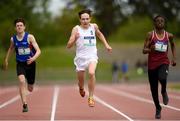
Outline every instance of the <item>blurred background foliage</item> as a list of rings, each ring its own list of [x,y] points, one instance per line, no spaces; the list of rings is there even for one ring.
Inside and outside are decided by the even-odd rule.
[[[63,9],[57,10],[58,15],[54,16],[52,12],[48,11],[49,6],[52,1],[50,0],[1,0],[0,3],[0,63],[3,63],[5,52],[9,46],[10,37],[14,34],[14,27],[13,22],[15,18],[20,17],[24,18],[26,21],[26,28],[28,32],[33,34],[42,50],[42,55],[38,61],[39,69],[41,70],[48,69],[46,71],[50,75],[54,73],[52,70],[57,71],[57,75],[61,73],[60,75],[67,76],[65,73],[75,72],[72,69],[73,65],[73,61],[74,51],[67,51],[65,47],[71,32],[72,27],[79,23],[78,12],[83,9],[91,9],[93,12],[93,18],[92,22],[96,22],[99,26],[100,29],[108,39],[107,40],[114,46],[115,53],[119,51],[121,47],[122,49],[136,48],[138,47],[137,51],[132,50],[130,53],[135,52],[140,56],[134,56],[134,62],[129,64],[132,66],[134,65],[136,60],[140,58],[147,59],[144,57],[142,57],[141,51],[143,44],[143,42],[147,32],[153,30],[153,25],[152,18],[159,14],[165,16],[167,23],[167,30],[174,34],[177,41],[180,36],[180,0],[63,0],[59,0],[66,3]],[[133,60],[123,55],[129,54],[126,52],[119,56],[116,53],[110,60],[103,56],[103,47],[98,45],[100,48],[100,59],[102,59],[100,65],[104,69],[110,69],[105,72],[99,71],[99,77],[105,78],[109,81],[110,77],[104,77],[104,73],[111,73],[111,65],[108,65],[114,60],[124,59],[123,56],[127,60]],[[10,62],[10,68],[14,68],[15,62]],[[136,43],[132,46],[129,46],[129,43]],[[40,72],[38,70],[39,78],[44,77],[39,74]],[[1,80],[3,80],[2,76],[0,75]],[[73,76],[70,79],[74,78],[74,74]]]
[[[120,33],[121,36],[128,40],[134,40],[131,38],[136,38],[137,41],[143,41],[144,35],[137,34],[138,31],[134,31],[134,29],[138,29],[140,33],[149,31],[152,27],[152,19],[155,15],[159,14],[163,15],[167,18],[168,28],[174,34],[178,37],[180,37],[180,0],[118,0],[66,0],[66,5],[62,11],[62,8],[60,14],[52,18],[52,13],[48,12],[48,7],[51,1],[52,0],[0,0],[0,28],[1,26],[0,33],[0,44],[1,48],[7,49],[9,45],[9,38],[14,32],[13,20],[18,17],[21,17],[25,19],[27,23],[27,31],[35,35],[36,38],[41,47],[55,45],[61,45],[66,43],[71,31],[72,27],[78,24],[78,18],[77,14],[79,10],[86,8],[93,10],[93,22],[97,22],[101,29],[104,34],[108,37],[115,33],[119,34],[117,30],[124,33],[122,34]],[[130,28],[130,26],[134,26],[132,30],[128,31],[128,27],[125,27],[121,29],[122,26],[128,24]],[[133,36],[127,36],[128,32],[134,34]],[[113,39],[110,41],[122,41],[119,39],[117,40]],[[137,21],[139,23],[136,25]]]

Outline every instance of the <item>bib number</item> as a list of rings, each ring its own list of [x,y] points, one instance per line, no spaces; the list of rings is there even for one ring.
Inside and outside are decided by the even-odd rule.
[[[21,55],[26,55],[30,54],[30,48],[18,48],[18,54]]]
[[[162,42],[158,42],[156,43],[155,44],[155,50],[161,52],[166,52],[167,50],[167,44],[166,44]]]
[[[96,44],[95,39],[84,39],[84,44],[82,45],[87,46],[95,46]]]

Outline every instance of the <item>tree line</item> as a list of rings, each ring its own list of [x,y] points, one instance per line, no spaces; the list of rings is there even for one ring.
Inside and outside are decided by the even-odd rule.
[[[178,37],[180,37],[180,28],[177,26],[180,26],[180,0],[66,0],[66,4],[65,8],[61,12],[61,14],[53,18],[51,14],[48,10],[48,6],[50,5],[51,0],[1,0],[0,3],[0,48],[6,49],[9,45],[10,38],[14,33],[14,29],[13,22],[15,18],[20,17],[24,18],[27,22],[26,27],[29,32],[35,35],[36,38],[41,47],[55,45],[64,45],[67,41],[67,39],[70,35],[71,30],[74,25],[78,24],[78,11],[82,9],[91,9],[93,12],[93,21],[97,22],[105,36],[109,36],[119,28],[123,24],[129,19],[134,16],[140,16],[138,17],[148,16],[151,20],[155,15],[159,14],[163,15],[167,19],[169,24],[173,24],[174,28],[172,30],[174,34]]]

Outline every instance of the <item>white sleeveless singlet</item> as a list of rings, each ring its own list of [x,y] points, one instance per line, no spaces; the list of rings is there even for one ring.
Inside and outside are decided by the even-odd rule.
[[[89,28],[85,29],[79,26],[79,25],[77,26],[79,35],[79,37],[76,42],[76,58],[96,58],[97,60],[97,55],[96,40],[95,29],[93,25],[94,24],[90,24]]]

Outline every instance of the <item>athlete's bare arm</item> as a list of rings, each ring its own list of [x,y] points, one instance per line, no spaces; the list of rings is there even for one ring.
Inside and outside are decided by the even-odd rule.
[[[151,38],[152,36],[152,32],[148,32],[147,36],[144,42],[143,53],[143,54],[147,54],[154,50],[154,46],[150,46]]]
[[[172,56],[172,61],[171,62],[172,66],[176,66],[176,51],[175,44],[173,38],[174,38],[173,35],[174,34],[168,33],[169,34],[168,37],[169,35],[169,40],[171,48]]]
[[[8,61],[11,54],[14,50],[14,46],[13,39],[11,36],[10,44],[9,48],[5,57],[4,64],[3,65],[3,69],[6,70],[7,70],[8,66]]]
[[[36,41],[34,36],[31,34],[29,34],[28,37],[29,44],[30,42],[36,51],[35,55],[34,56],[29,58],[27,61],[28,64],[30,64],[36,60],[39,56],[41,53],[41,51]]]
[[[76,25],[72,30],[71,35],[67,44],[67,48],[71,48],[75,43],[78,38],[79,38],[79,35],[78,30]]]
[[[108,51],[111,52],[112,50],[111,46],[108,44],[104,36],[100,30],[99,29],[97,24],[92,24],[94,25],[96,34],[100,40],[101,40]]]

